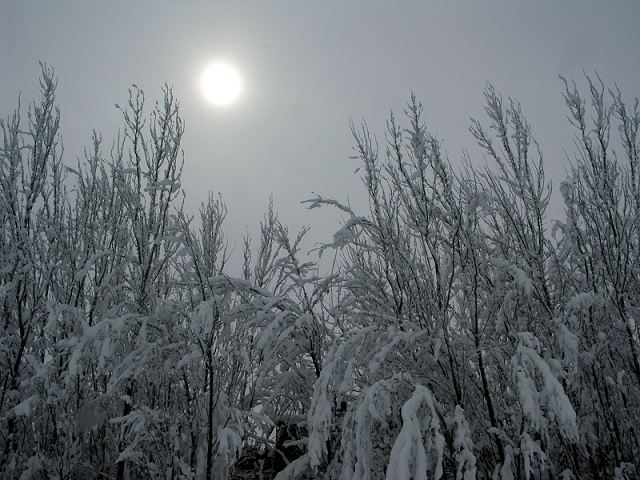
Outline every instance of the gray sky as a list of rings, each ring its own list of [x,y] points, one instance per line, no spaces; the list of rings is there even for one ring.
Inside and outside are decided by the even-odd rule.
[[[0,0],[0,113],[5,116],[15,107],[18,94],[29,100],[36,93],[40,59],[54,67],[59,78],[58,98],[62,113],[62,131],[67,162],[75,159],[88,143],[93,128],[102,133],[107,147],[122,120],[113,103],[124,101],[132,82],[142,87],[149,102],[158,98],[164,81],[172,85],[180,101],[187,128],[184,139],[185,163],[183,183],[191,210],[212,190],[221,192],[229,208],[227,234],[238,240],[247,226],[253,232],[271,193],[284,223],[312,226],[311,239],[327,240],[337,225],[337,212],[306,211],[299,202],[315,192],[362,205],[362,190],[355,171],[348,121],[365,119],[380,140],[389,110],[400,113],[413,90],[424,104],[429,126],[444,140],[444,147],[454,165],[459,163],[462,147],[471,148],[473,161],[484,162],[468,134],[469,116],[482,117],[482,91],[486,81],[521,102],[545,155],[547,172],[557,182],[565,168],[563,147],[572,148],[558,74],[581,80],[583,71],[598,71],[605,81],[616,82],[628,97],[638,96],[640,73],[640,1],[398,1],[194,1],[68,2]],[[221,58],[236,66],[245,80],[245,93],[237,104],[220,111],[204,101],[197,79],[208,62]]]

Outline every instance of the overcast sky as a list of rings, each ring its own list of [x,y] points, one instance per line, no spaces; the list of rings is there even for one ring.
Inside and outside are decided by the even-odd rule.
[[[581,81],[583,71],[600,73],[605,81],[616,82],[628,97],[639,96],[640,64],[640,1],[453,1],[449,2],[317,1],[210,1],[50,2],[0,0],[0,111],[4,117],[15,107],[19,92],[28,100],[36,93],[40,59],[54,67],[59,80],[58,97],[62,112],[61,127],[67,161],[76,161],[94,128],[102,133],[108,146],[122,120],[113,103],[124,101],[132,82],[142,87],[148,100],[159,99],[162,83],[169,82],[180,101],[187,128],[184,139],[185,162],[183,183],[191,210],[212,191],[221,192],[229,208],[227,234],[238,240],[246,227],[253,231],[272,193],[283,221],[294,226],[311,225],[313,240],[326,240],[337,224],[329,220],[337,215],[306,211],[299,202],[316,192],[361,205],[362,191],[356,174],[357,162],[348,158],[352,154],[348,119],[365,120],[381,140],[388,111],[401,112],[412,90],[423,101],[429,126],[441,137],[452,164],[458,165],[462,149],[473,146],[468,129],[470,116],[482,118],[482,90],[488,80],[501,92],[520,100],[543,150],[549,175],[558,180],[566,167],[562,146],[572,149],[558,74]],[[232,106],[218,110],[204,101],[197,79],[208,63],[221,58],[236,66],[245,81],[244,96]],[[484,162],[479,151],[471,149],[474,162]]]

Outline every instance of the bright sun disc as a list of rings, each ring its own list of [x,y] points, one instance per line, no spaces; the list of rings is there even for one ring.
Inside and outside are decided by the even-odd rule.
[[[236,70],[228,64],[222,63],[216,63],[209,66],[205,71],[201,78],[201,87],[205,97],[209,101],[214,104],[222,106],[231,104],[237,99],[242,90],[242,82],[240,76]]]

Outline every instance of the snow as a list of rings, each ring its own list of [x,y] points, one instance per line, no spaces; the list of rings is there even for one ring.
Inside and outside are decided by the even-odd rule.
[[[33,395],[28,398],[24,400],[14,407],[13,406],[13,411],[15,415],[19,417],[21,416],[25,416],[27,417],[31,415],[31,412],[38,400],[38,396]]]
[[[455,450],[455,456],[457,465],[456,480],[474,480],[477,474],[476,459],[473,453],[473,443],[468,423],[464,415],[463,409],[458,405],[456,405],[453,418],[454,430],[454,436],[453,443]]]
[[[536,339],[528,332],[522,332],[521,341],[512,360],[513,369],[518,389],[520,403],[525,417],[534,431],[546,430],[548,424],[547,419],[556,422],[560,431],[565,438],[576,443],[578,439],[578,430],[575,411],[561,384],[552,372],[549,366],[530,345],[539,345]],[[536,377],[540,378],[542,383],[542,390],[538,390],[536,384]],[[547,414],[543,413],[543,405]]]
[[[273,480],[297,480],[306,472],[309,467],[309,457],[305,454],[289,463],[284,469],[277,473]]]
[[[217,431],[217,437],[218,443],[217,454],[224,460],[225,464],[230,465],[240,454],[242,447],[242,438],[237,432],[227,427],[219,427]]]
[[[441,432],[441,427],[435,407],[434,399],[429,389],[421,385],[417,385],[411,398],[404,403],[401,410],[402,422],[402,428],[392,448],[386,473],[387,480],[427,480],[427,470],[433,466],[433,479],[439,480],[443,473],[443,460],[445,439]],[[430,416],[423,419],[419,417],[419,409],[425,403],[427,407],[427,411]],[[427,446],[424,445],[422,426],[427,428]]]
[[[583,100],[568,83],[565,97],[577,130],[578,155],[560,188],[566,218],[551,222],[542,163],[519,105],[486,88],[488,127],[473,121],[472,132],[491,165],[479,168],[469,155],[463,171],[455,172],[425,124],[415,97],[407,108],[409,127],[388,132],[387,140],[405,143],[382,157],[367,129],[355,133],[359,158],[364,163],[365,213],[320,195],[304,202],[309,208],[336,207],[343,223],[333,237],[309,254],[301,252],[306,228],[292,238],[269,207],[256,252],[247,239],[241,278],[232,277],[221,227],[227,208],[213,195],[195,222],[182,207],[179,156],[182,125],[168,89],[143,128],[142,92],[132,90],[123,134],[103,153],[98,139],[76,169],[67,169],[55,146],[58,121],[46,68],[42,93],[20,126],[17,114],[0,128],[5,148],[0,150],[0,298],[3,313],[0,345],[2,478],[97,476],[115,478],[121,466],[127,478],[205,478],[229,478],[242,452],[265,464],[277,458],[282,421],[301,427],[294,440],[285,442],[289,464],[276,478],[290,480],[313,475],[331,480],[428,479],[454,478],[590,478],[592,455],[603,479],[638,477],[637,426],[640,414],[638,356],[639,271],[637,153],[637,106],[606,103],[605,87],[589,81],[590,98]],[[610,122],[624,123],[622,150],[607,146]],[[314,256],[331,247],[336,255],[328,273]],[[584,111],[596,108],[593,120]]]
[[[544,462],[546,461],[547,457],[541,449],[539,442],[533,440],[527,432],[523,432],[521,437],[520,448],[521,453],[524,460],[524,466],[525,478],[530,478],[536,470],[533,469],[533,462],[537,460],[540,466],[540,471],[544,471]]]

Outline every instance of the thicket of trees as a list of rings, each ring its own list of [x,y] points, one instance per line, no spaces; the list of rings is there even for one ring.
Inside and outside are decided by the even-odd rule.
[[[640,208],[639,105],[625,103],[619,89],[607,90],[599,79],[586,78],[587,98],[583,98],[574,83],[564,81],[564,96],[575,131],[572,170],[560,186],[566,217],[551,224],[547,208],[551,192],[541,154],[518,103],[485,89],[487,122],[473,121],[470,130],[481,148],[479,157],[467,157],[462,171],[454,171],[443,156],[441,142],[426,129],[421,104],[412,97],[406,112],[406,128],[391,116],[382,151],[366,128],[352,128],[370,209],[360,214],[335,200],[318,197],[308,200],[308,207],[338,207],[345,224],[319,252],[337,252],[332,272],[322,272],[299,247],[306,230],[291,235],[270,206],[262,221],[259,239],[246,239],[242,272],[230,275],[223,223],[227,212],[221,198],[209,196],[194,219],[183,209],[181,140],[184,128],[170,88],[147,115],[143,93],[135,87],[122,111],[125,129],[106,148],[97,134],[78,165],[63,163],[53,71],[43,66],[40,97],[22,119],[20,108],[3,122],[0,152],[0,292],[2,332],[0,338],[0,468],[3,478],[273,478],[390,479],[471,478],[635,478],[640,472],[640,346],[636,321],[640,312]]]

